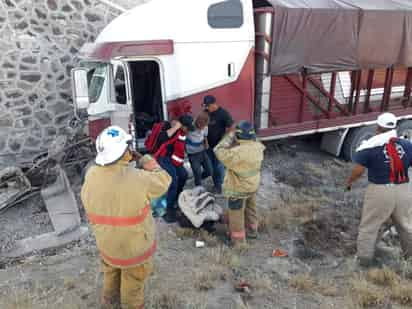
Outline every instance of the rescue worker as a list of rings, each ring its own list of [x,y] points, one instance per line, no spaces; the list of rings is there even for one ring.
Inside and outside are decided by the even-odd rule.
[[[412,257],[412,208],[410,204],[412,200],[412,193],[409,188],[408,168],[412,165],[412,144],[407,140],[397,138],[397,119],[392,113],[383,113],[377,119],[377,130],[375,136],[361,144],[354,157],[355,166],[350,177],[347,182],[347,188],[350,189],[353,183],[363,175],[366,169],[368,170],[368,178],[369,184],[365,194],[361,222],[359,228],[357,244],[357,256],[360,266],[367,267],[379,264],[375,257],[375,248],[380,228],[391,217],[400,236],[402,248],[406,257]]]
[[[229,232],[231,241],[234,246],[243,245],[246,241],[246,237],[251,238],[258,238],[258,219],[256,209],[256,194],[259,186],[261,167],[264,156],[265,146],[256,140],[256,135],[253,127],[248,121],[240,121],[236,127],[236,131],[227,134],[214,149],[216,155],[226,168],[226,172],[223,185],[223,194],[228,200],[228,216]]]
[[[102,304],[110,308],[121,303],[122,308],[144,308],[144,284],[146,279],[152,271],[152,258],[156,249],[155,228],[151,212],[150,201],[164,194],[170,185],[171,179],[167,172],[160,168],[156,161],[148,155],[140,158],[139,163],[143,170],[136,169],[129,163],[133,157],[129,147],[132,137],[119,127],[111,126],[103,131],[96,140],[97,155],[95,161],[97,165],[90,168],[86,174],[85,181],[81,191],[81,198],[94,233],[101,258],[104,280],[102,292]]]

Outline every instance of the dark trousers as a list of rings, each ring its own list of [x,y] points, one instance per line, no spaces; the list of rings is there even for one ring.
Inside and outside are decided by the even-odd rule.
[[[187,172],[183,165],[177,167],[174,165],[169,157],[159,157],[158,162],[161,167],[168,172],[172,179],[172,181],[169,187],[167,194],[167,209],[175,209],[175,203],[177,202],[178,198],[184,187],[188,176]]]
[[[225,169],[223,164],[218,160],[212,148],[208,148],[210,149],[207,149],[207,154],[209,158],[212,165],[212,169],[213,171],[212,175],[215,187],[220,188],[222,187],[223,182],[225,173]]]
[[[208,156],[205,151],[202,151],[197,153],[188,155],[191,166],[193,172],[195,185],[197,186],[201,186],[202,184],[202,179],[211,176],[213,172],[212,165]]]

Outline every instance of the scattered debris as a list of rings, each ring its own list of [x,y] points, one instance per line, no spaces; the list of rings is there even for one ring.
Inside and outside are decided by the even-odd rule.
[[[32,187],[30,182],[20,168],[16,167],[9,167],[0,171],[0,213],[1,213],[12,207],[17,205],[23,201],[33,196],[33,194],[38,194],[39,188]]]
[[[205,247],[205,242],[203,241],[196,241],[195,244],[196,248],[201,248]]]
[[[273,249],[272,256],[273,257],[287,257],[288,255],[289,254],[285,251],[279,248],[278,248],[274,250]]]
[[[87,228],[80,228],[81,219],[78,204],[65,170],[75,167],[79,174],[94,154],[90,139],[81,137],[81,126],[68,128],[68,134],[58,136],[46,152],[39,155],[34,158],[31,165],[27,165],[23,168],[17,167],[9,167],[0,171],[0,214],[17,205],[22,205],[22,202],[40,194],[48,212],[54,231],[21,239],[11,237],[6,243],[2,241],[0,254],[5,257],[17,257],[45,249],[63,246],[87,234]]]
[[[74,230],[60,235],[56,232],[48,233],[33,237],[29,237],[21,240],[16,241],[12,249],[6,252],[2,253],[3,256],[9,258],[15,258],[29,254],[33,252],[38,252],[42,250],[56,248],[61,247],[86,236],[89,232],[87,227],[81,227]]]
[[[58,174],[55,182],[41,191],[41,194],[46,205],[47,210],[49,214],[54,228],[58,235],[75,230],[80,224],[80,217],[79,210],[74,193],[73,192],[66,174],[62,168],[58,165]]]
[[[288,281],[294,276],[300,273],[306,273],[312,270],[310,266],[302,262],[297,259],[290,258],[286,259],[275,259],[271,258],[267,260],[265,266],[264,264],[264,269],[266,273],[274,273],[282,280]]]
[[[235,290],[242,293],[250,294],[251,292],[251,286],[246,282],[243,281],[239,283],[235,286]]]

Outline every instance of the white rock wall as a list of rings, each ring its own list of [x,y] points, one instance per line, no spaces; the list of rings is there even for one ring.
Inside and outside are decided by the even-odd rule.
[[[70,71],[76,64],[78,51],[85,42],[93,41],[101,30],[120,12],[96,0],[0,0],[0,166],[12,162],[25,160],[32,154],[46,149],[55,136],[64,130],[73,114],[71,94]]]

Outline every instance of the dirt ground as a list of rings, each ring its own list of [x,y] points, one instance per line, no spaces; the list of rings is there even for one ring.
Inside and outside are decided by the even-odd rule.
[[[258,196],[258,205],[261,217],[260,238],[250,241],[244,250],[235,251],[228,247],[225,240],[225,226],[219,226],[214,234],[180,228],[176,225],[168,225],[156,218],[159,246],[155,259],[156,269],[147,285],[147,308],[168,309],[197,309],[292,308],[296,309],[325,308],[412,308],[412,262],[400,259],[398,240],[393,237],[387,237],[384,242],[380,242],[380,257],[388,267],[372,273],[360,270],[354,261],[357,231],[366,179],[361,180],[349,193],[344,191],[345,180],[350,172],[351,165],[319,151],[319,140],[315,137],[308,139],[295,139],[274,143],[268,143],[262,177],[262,184]],[[47,251],[13,261],[0,259],[0,309],[29,308],[99,308],[99,291],[102,279],[99,269],[98,253],[92,235],[67,247]],[[5,249],[16,239],[49,231],[51,227],[47,213],[39,198],[9,210],[0,216],[0,245]],[[272,257],[272,251],[278,248],[288,251],[289,256],[284,258]],[[195,248],[195,240],[205,240],[206,248]],[[72,178],[73,186],[79,191],[81,181],[77,178]],[[239,285],[248,287],[239,291]]]

